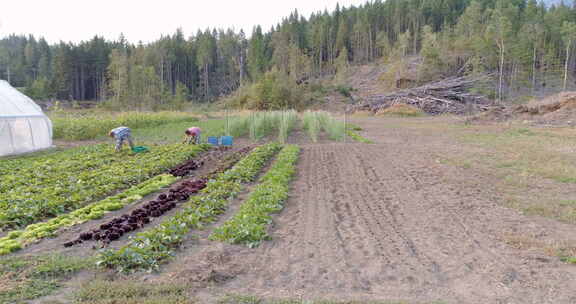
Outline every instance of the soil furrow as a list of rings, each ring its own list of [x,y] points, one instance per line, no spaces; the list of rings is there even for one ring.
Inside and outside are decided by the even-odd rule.
[[[217,256],[226,255],[231,261],[213,266],[220,272],[227,273],[232,278],[212,287],[209,292],[222,293],[249,294],[273,298],[356,300],[401,300],[411,303],[429,303],[434,301],[469,304],[486,303],[576,303],[576,268],[534,250],[513,248],[503,241],[502,234],[511,231],[521,231],[538,235],[555,235],[556,224],[545,224],[503,207],[493,181],[470,170],[447,166],[436,161],[436,155],[458,151],[459,147],[439,136],[431,136],[427,133],[399,128],[382,127],[383,122],[375,119],[373,124],[366,124],[366,132],[377,144],[370,145],[338,143],[304,144],[290,195],[283,211],[273,219],[272,240],[255,249],[216,243],[209,252]],[[197,259],[200,263],[205,256],[192,254],[186,261]],[[186,263],[182,262],[173,268],[187,269]],[[563,237],[576,239],[576,232]]]

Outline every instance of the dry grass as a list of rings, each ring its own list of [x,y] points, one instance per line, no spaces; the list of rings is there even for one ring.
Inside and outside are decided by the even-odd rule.
[[[502,192],[509,197],[510,207],[518,209],[526,214],[552,218],[571,223],[576,223],[576,203],[570,200],[570,189],[576,190],[576,154],[574,150],[576,146],[576,138],[566,129],[555,129],[519,128],[514,126],[509,128],[505,127],[499,130],[478,128],[460,129],[456,135],[463,144],[481,148],[486,153],[468,153],[456,156],[459,161],[452,161],[462,163],[463,159],[473,167],[481,168],[502,181],[499,185]]]
[[[376,113],[376,116],[386,116],[407,117],[419,117],[424,116],[424,112],[418,108],[408,105],[399,103],[391,106],[385,109],[381,110]]]
[[[415,302],[397,301],[343,301],[321,300],[314,300],[292,299],[266,299],[259,297],[255,296],[237,295],[229,295],[218,300],[218,304],[410,304]],[[443,304],[446,302],[440,301],[436,301],[432,302],[424,302],[430,304]]]
[[[19,285],[24,284],[25,284],[27,280],[26,277],[26,273],[22,272],[8,272],[0,274],[0,294],[10,292],[16,289]]]
[[[576,224],[576,201],[573,194],[576,190],[576,131],[572,128],[538,128],[514,123],[481,125],[466,125],[449,118],[437,118],[424,117],[408,119],[390,119],[382,126],[393,129],[403,129],[418,135],[447,140],[446,145],[450,150],[441,153],[438,157],[442,163],[470,170],[478,170],[482,175],[491,176],[496,180],[494,184],[507,200],[506,206],[520,210],[525,214],[553,218],[567,223]]]
[[[545,254],[551,257],[559,257],[576,256],[576,242],[565,241],[547,240],[545,241],[537,239],[535,236],[523,235],[515,233],[508,233],[503,236],[503,241],[513,248],[521,250],[536,250]]]
[[[134,280],[121,280],[113,281],[95,280],[84,285],[75,295],[75,303],[108,304],[120,303],[129,304],[184,304],[199,303],[189,297],[186,286],[177,284],[157,284],[145,283]]]
[[[373,115],[375,114],[370,111],[357,111],[352,114],[353,117],[370,117],[375,116]]]
[[[512,128],[498,132],[473,131],[460,135],[460,139],[465,143],[479,145],[491,149],[494,154],[494,167],[514,170],[519,176],[534,177],[539,177],[563,183],[576,183],[576,138],[573,134],[568,135],[566,129],[554,129],[546,130],[522,127],[524,128]]]
[[[74,274],[84,269],[88,269],[92,265],[91,261],[75,257],[52,255],[53,256],[7,257],[0,259],[0,303],[21,303],[25,300],[38,298],[49,294],[59,287],[63,281],[67,280]]]

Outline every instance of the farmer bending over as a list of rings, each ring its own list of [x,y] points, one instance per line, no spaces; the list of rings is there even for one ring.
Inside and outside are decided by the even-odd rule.
[[[196,144],[200,144],[200,140],[201,130],[199,127],[191,127],[186,130],[185,133],[184,143],[188,143],[188,144],[192,143]]]
[[[109,136],[115,138],[116,142],[115,150],[118,152],[120,151],[125,140],[127,141],[131,148],[133,148],[134,147],[131,136],[131,128],[121,126],[110,131]]]

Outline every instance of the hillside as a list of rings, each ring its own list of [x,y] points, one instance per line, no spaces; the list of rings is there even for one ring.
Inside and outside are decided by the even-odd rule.
[[[566,43],[576,39],[576,9],[567,6],[555,9],[538,6],[536,0],[495,1],[439,0],[389,0],[368,2],[358,7],[337,7],[333,10],[302,16],[295,10],[268,31],[257,25],[252,33],[210,29],[190,35],[179,30],[149,44],[134,44],[121,37],[113,42],[97,36],[80,43],[62,43],[50,45],[41,37],[13,35],[0,39],[0,78],[7,79],[14,87],[24,87],[27,94],[36,99],[91,100],[113,109],[133,108],[146,110],[183,109],[192,102],[213,102],[236,91],[240,87],[267,82],[267,86],[274,87],[275,82],[299,83],[328,76],[341,77],[348,67],[373,63],[389,64],[389,71],[399,79],[411,57],[418,56],[423,60],[417,76],[419,82],[468,73],[493,73],[498,75],[497,86],[484,92],[490,99],[509,100],[521,95],[573,87],[576,67],[575,48],[566,48]],[[273,96],[263,96],[252,104],[262,109],[298,107],[280,93]]]

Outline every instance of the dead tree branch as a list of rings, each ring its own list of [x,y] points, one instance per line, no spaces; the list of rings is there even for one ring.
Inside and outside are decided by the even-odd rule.
[[[355,106],[353,110],[365,110],[376,112],[387,108],[397,103],[401,103],[416,107],[429,114],[434,115],[438,115],[446,113],[457,114],[459,115],[469,113],[488,110],[495,104],[484,96],[474,93],[470,93],[470,89],[474,88],[481,82],[485,82],[490,79],[488,75],[476,77],[454,77],[431,83],[415,88],[407,89],[386,95],[372,95],[366,98],[362,103]]]

